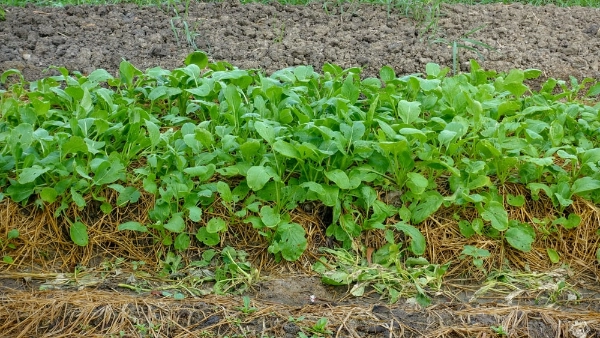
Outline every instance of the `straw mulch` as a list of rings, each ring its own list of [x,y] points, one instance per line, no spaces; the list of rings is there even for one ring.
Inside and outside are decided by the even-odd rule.
[[[356,305],[315,304],[293,307],[257,300],[252,301],[255,312],[245,314],[240,310],[242,304],[239,298],[220,296],[210,296],[182,301],[126,295],[100,291],[65,292],[61,291],[41,292],[23,292],[15,291],[0,295],[0,330],[4,337],[142,337],[220,337],[235,335],[246,337],[296,337],[300,329],[310,334],[310,328],[321,318],[328,318],[326,336],[337,337],[490,337],[495,336],[493,329],[501,326],[510,337],[593,337],[600,333],[600,313],[586,311],[566,312],[548,308],[521,306],[497,306],[439,305],[416,311],[378,305],[368,307]],[[296,322],[290,321],[290,317],[303,319]]]

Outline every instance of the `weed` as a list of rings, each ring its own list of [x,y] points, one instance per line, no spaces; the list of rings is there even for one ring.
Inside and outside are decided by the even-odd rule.
[[[241,299],[243,299],[243,305],[242,307],[238,307],[238,310],[245,314],[250,314],[258,310],[252,306],[251,308],[250,299],[248,296],[245,296]]]
[[[443,38],[436,38],[432,40],[432,43],[437,43],[446,45],[452,48],[452,70],[454,75],[458,74],[460,70],[459,65],[459,57],[460,49],[470,50],[476,53],[480,60],[485,59],[478,48],[488,49],[487,50],[495,51],[497,50],[493,47],[480,41],[471,38],[469,37],[486,26],[484,24],[469,31],[460,37],[452,40],[450,40]]]

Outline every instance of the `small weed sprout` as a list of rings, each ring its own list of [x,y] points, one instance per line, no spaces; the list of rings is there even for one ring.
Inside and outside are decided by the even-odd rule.
[[[479,48],[483,48],[489,50],[495,51],[497,50],[493,47],[480,41],[470,38],[470,36],[479,31],[485,27],[485,25],[482,25],[469,31],[462,36],[458,38],[450,40],[443,38],[437,38],[431,41],[433,43],[437,43],[446,45],[452,48],[452,53],[453,75],[457,75],[458,71],[460,70],[459,65],[459,55],[460,49],[464,49],[469,50],[475,52],[480,60],[484,60],[484,56],[480,52]]]

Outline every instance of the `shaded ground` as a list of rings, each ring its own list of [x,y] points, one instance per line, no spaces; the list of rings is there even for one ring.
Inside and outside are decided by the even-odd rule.
[[[494,47],[498,51],[480,50],[486,59],[484,67],[504,71],[514,68],[540,68],[546,77],[600,77],[600,9],[537,7],[517,5],[445,6],[436,31],[430,37],[412,21],[380,7],[351,4],[343,7],[319,4],[303,7],[255,4],[242,6],[235,2],[218,3],[191,3],[188,20],[174,19],[173,8],[140,8],[132,6],[46,8],[7,8],[7,21],[0,22],[0,73],[11,68],[20,69],[29,81],[48,75],[44,71],[52,65],[88,73],[97,68],[104,68],[114,74],[123,57],[142,69],[158,66],[165,68],[179,67],[194,45],[206,51],[216,60],[224,60],[243,68],[260,68],[268,72],[299,64],[313,64],[317,70],[327,61],[344,67],[363,66],[366,76],[376,76],[381,66],[390,65],[399,73],[421,72],[428,61],[452,66],[452,50],[447,45],[430,43],[434,38],[457,39],[470,30],[485,24],[472,38]],[[37,336],[59,337],[86,336],[220,337],[225,335],[295,337],[302,331],[309,335],[320,317],[328,318],[327,329],[336,337],[459,337],[466,336],[489,337],[495,334],[493,327],[503,327],[511,337],[600,337],[600,317],[596,276],[570,276],[569,283],[583,292],[573,300],[574,292],[528,291],[507,298],[512,290],[508,289],[468,302],[482,285],[449,284],[435,299],[432,308],[420,309],[408,298],[390,307],[375,294],[359,299],[348,297],[345,289],[324,287],[318,279],[309,275],[274,277],[261,281],[250,290],[252,311],[243,311],[241,297],[192,297],[182,289],[187,298],[177,301],[156,282],[147,282],[136,292],[118,285],[131,283],[132,271],[93,270],[99,262],[88,264],[91,273],[76,276],[71,269],[62,269],[66,274],[0,272],[0,332],[2,337]],[[465,62],[476,54],[462,51],[460,57],[462,70],[467,70]],[[186,23],[192,39],[188,41],[185,30]],[[184,8],[177,7],[178,14],[184,16]]]

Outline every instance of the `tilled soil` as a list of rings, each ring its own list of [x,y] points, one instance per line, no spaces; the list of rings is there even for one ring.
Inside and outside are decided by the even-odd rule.
[[[97,68],[103,68],[115,73],[121,60],[126,59],[143,70],[152,67],[175,68],[181,66],[186,55],[196,47],[207,52],[215,61],[223,60],[241,68],[259,68],[269,73],[285,67],[303,64],[314,65],[318,71],[327,61],[345,67],[363,66],[365,76],[376,76],[383,65],[392,66],[398,74],[422,72],[428,61],[452,67],[452,48],[446,44],[433,42],[437,39],[460,42],[467,32],[484,26],[469,37],[497,49],[478,48],[485,60],[481,62],[484,68],[507,71],[513,68],[537,68],[543,70],[545,77],[566,78],[570,76],[600,78],[600,9],[581,8],[535,7],[516,4],[508,5],[444,6],[436,29],[425,32],[423,26],[382,6],[347,4],[341,7],[328,3],[318,3],[307,6],[284,6],[277,3],[243,5],[232,0],[220,3],[190,3],[187,15],[184,6],[140,8],[134,5],[92,7],[82,6],[59,8],[7,8],[6,21],[0,22],[0,72],[14,67],[22,71],[28,80],[40,78],[49,66],[64,66],[68,69],[88,73]],[[459,56],[461,70],[468,70],[468,59],[478,57],[474,52],[462,49]]]
[[[288,66],[311,64],[318,70],[327,62],[346,67],[363,66],[365,76],[376,76],[383,65],[392,66],[398,74],[422,72],[429,61],[452,67],[452,50],[447,44],[433,43],[436,39],[458,40],[471,30],[485,26],[470,37],[497,50],[479,49],[485,60],[480,62],[484,68],[507,71],[513,68],[539,68],[544,76],[566,79],[570,76],[600,78],[600,9],[536,7],[517,5],[444,6],[436,30],[425,32],[422,26],[384,7],[350,4],[342,6],[319,3],[304,7],[256,4],[245,5],[227,1],[220,3],[191,3],[187,16],[183,7],[141,8],[133,5],[53,8],[7,8],[6,21],[0,21],[0,73],[12,68],[21,70],[28,81],[54,74],[50,66],[60,66],[86,74],[100,67],[116,74],[120,61],[126,59],[142,70],[153,67],[174,68],[181,66],[186,55],[196,47],[208,53],[214,61],[223,60],[241,68],[258,68],[270,73]],[[40,291],[33,278],[0,273],[0,328],[0,337],[43,336],[111,335],[169,337],[240,335],[250,337],[259,336],[296,337],[301,330],[308,333],[320,317],[329,318],[327,329],[336,337],[469,336],[490,337],[502,327],[512,337],[588,337],[600,335],[600,315],[595,292],[575,307],[531,306],[544,299],[533,297],[510,304],[501,298],[469,304],[467,296],[437,297],[432,308],[420,309],[406,299],[391,307],[376,298],[355,299],[346,297],[345,290],[325,288],[317,278],[308,276],[266,280],[259,283],[251,294],[254,311],[244,314],[240,298],[209,296],[201,301],[193,298],[178,302],[153,292],[132,295],[117,285],[90,285],[69,290]],[[468,71],[468,59],[478,56],[471,51],[460,50],[460,70]],[[316,295],[316,302],[310,302],[310,295]]]

